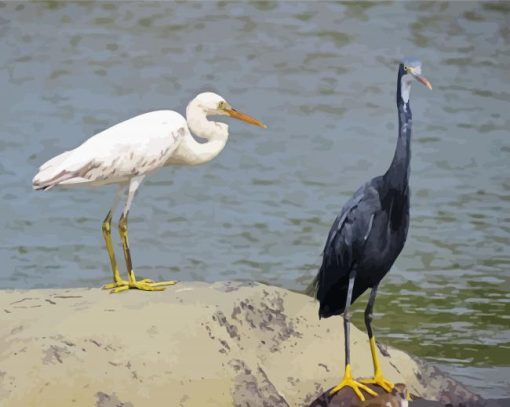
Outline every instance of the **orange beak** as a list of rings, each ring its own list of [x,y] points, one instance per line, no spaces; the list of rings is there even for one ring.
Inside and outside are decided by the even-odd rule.
[[[262,128],[267,128],[267,126],[261,122],[254,118],[244,113],[238,111],[232,108],[230,109],[225,109],[225,112],[231,117],[245,122]]]
[[[424,85],[430,90],[432,90],[432,86],[430,82],[424,77],[420,75],[414,74],[413,73],[414,78],[418,81]]]

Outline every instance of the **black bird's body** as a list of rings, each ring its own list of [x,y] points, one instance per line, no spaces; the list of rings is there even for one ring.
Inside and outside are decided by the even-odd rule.
[[[323,263],[320,269],[317,283],[318,287],[317,296],[320,302],[319,317],[327,317],[343,313],[345,307],[350,270],[356,269],[356,278],[354,283],[351,304],[368,289],[378,285],[389,270],[400,253],[406,240],[409,223],[409,187],[402,191],[389,187],[384,181],[384,175],[373,179],[360,188],[345,205],[331,228],[323,254]]]
[[[385,174],[374,178],[361,187],[345,205],[331,227],[323,252],[323,261],[315,281],[316,297],[320,301],[319,316],[325,318],[343,313],[345,340],[345,372],[343,380],[332,391],[333,393],[345,387],[352,388],[361,400],[365,400],[361,390],[372,395],[376,394],[364,384],[375,384],[390,392],[394,385],[383,377],[376,349],[376,344],[371,325],[373,308],[379,283],[390,269],[404,247],[409,226],[409,209],[410,205],[409,178],[410,171],[412,115],[409,101],[411,82],[417,80],[431,89],[430,83],[421,74],[421,64],[415,60],[404,60],[399,67],[397,80],[398,138],[393,159]],[[349,341],[350,323],[349,306],[370,287],[371,292],[365,312],[365,323],[367,328],[374,367],[374,378],[359,382],[355,381],[351,376]]]
[[[361,187],[345,205],[331,228],[323,253],[323,263],[317,277],[317,298],[320,302],[319,316],[324,317],[341,314],[344,310],[350,271],[355,267],[356,273],[352,298],[352,303],[369,288],[376,286],[388,272],[404,246],[409,225],[409,195],[410,149],[412,126],[412,115],[409,102],[405,103],[400,94],[400,85],[397,89],[397,101],[399,124],[399,134],[393,160],[387,172],[383,175],[374,178]],[[401,82],[401,74],[399,70],[398,84]]]

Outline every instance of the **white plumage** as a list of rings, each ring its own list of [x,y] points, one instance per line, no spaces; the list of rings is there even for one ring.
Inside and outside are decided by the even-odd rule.
[[[58,185],[81,184],[85,183],[95,185],[127,182],[134,176],[147,174],[163,166],[180,144],[185,136],[191,137],[185,119],[177,113],[172,111],[156,111],[140,115],[115,125],[108,129],[95,135],[73,150],[61,154],[53,158],[41,166],[39,173],[33,178],[33,184],[36,189],[52,187]]]
[[[228,126],[223,123],[207,120],[208,115],[226,115],[262,127],[267,127],[255,119],[234,109],[220,96],[210,92],[200,94],[188,104],[186,113],[187,119],[178,113],[170,110],[155,111],[137,116],[115,125],[95,135],[76,148],[58,155],[43,164],[33,179],[33,187],[37,190],[44,190],[59,186],[79,186],[84,185],[95,186],[115,183],[120,185],[115,201],[103,224],[103,231],[114,274],[114,283],[104,286],[117,292],[133,288],[148,290],[160,289],[169,283],[154,283],[148,279],[137,283],[131,267],[131,261],[127,239],[127,215],[136,191],[146,175],[166,165],[196,165],[210,161],[222,151],[228,139]],[[112,214],[125,190],[128,190],[128,198],[119,224],[126,262],[128,267],[128,281],[121,280],[118,272],[110,236]],[[198,143],[191,134],[190,130],[205,140],[205,143]]]

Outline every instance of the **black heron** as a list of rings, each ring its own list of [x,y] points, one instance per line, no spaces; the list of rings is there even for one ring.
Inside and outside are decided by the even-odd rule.
[[[362,186],[344,206],[331,227],[323,253],[323,261],[315,281],[316,297],[320,301],[319,316],[325,318],[343,313],[345,341],[345,372],[342,381],[330,391],[332,395],[344,387],[350,387],[360,399],[364,400],[363,390],[374,397],[376,393],[365,384],[375,384],[390,392],[395,385],[383,377],[376,348],[376,342],[371,325],[373,308],[379,283],[390,269],[405,244],[409,223],[409,175],[410,171],[412,115],[409,100],[411,84],[414,78],[432,90],[430,82],[421,75],[421,63],[414,59],[404,59],[400,64],[398,70],[396,99],[397,103],[399,128],[397,144],[392,162],[385,174],[374,178]],[[374,378],[355,382],[351,373],[349,339],[349,326],[350,319],[349,306],[370,287],[371,291],[365,313],[365,322],[369,339],[374,369]]]

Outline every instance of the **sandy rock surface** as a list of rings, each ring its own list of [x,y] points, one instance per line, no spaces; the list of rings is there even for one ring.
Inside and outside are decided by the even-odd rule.
[[[2,406],[202,406],[305,406],[320,402],[322,393],[337,383],[343,368],[343,336],[339,317],[318,321],[316,303],[312,298],[282,289],[257,283],[237,283],[224,282],[215,284],[197,283],[181,283],[162,292],[132,291],[114,295],[99,289],[3,290],[0,295],[0,398]],[[390,380],[406,383],[413,394],[434,400],[470,399],[474,396],[433,368],[423,366],[403,352],[392,348],[385,348],[381,360],[383,371]],[[367,377],[373,373],[367,335],[353,326],[351,330],[353,371],[356,376]]]

